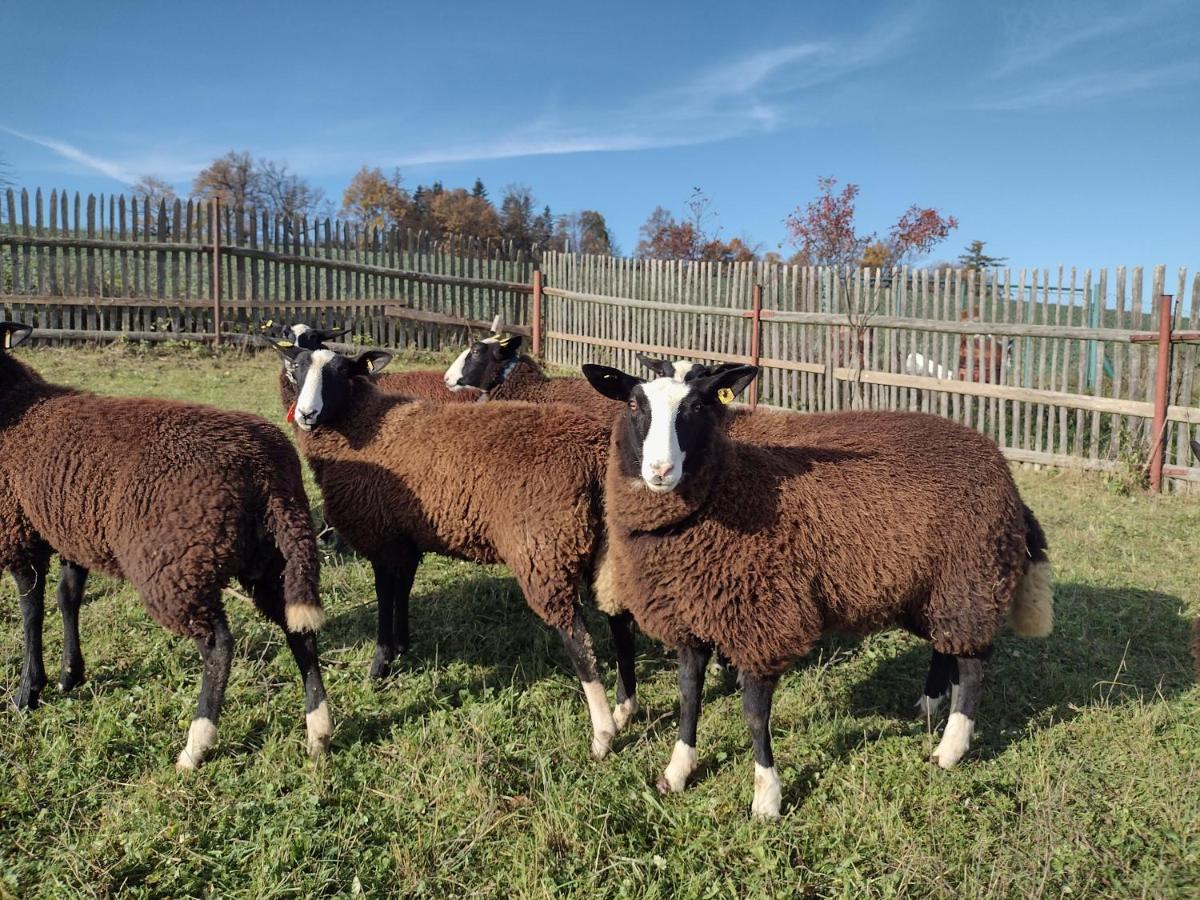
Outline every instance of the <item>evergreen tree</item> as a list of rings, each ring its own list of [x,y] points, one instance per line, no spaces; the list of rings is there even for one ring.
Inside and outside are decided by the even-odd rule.
[[[472,196],[481,199],[487,199],[487,191],[481,179],[477,177],[472,190]]]
[[[958,257],[958,262],[966,269],[977,271],[984,271],[1001,266],[1008,260],[1004,257],[995,257],[984,253],[985,241],[973,240],[968,245],[965,252]]]

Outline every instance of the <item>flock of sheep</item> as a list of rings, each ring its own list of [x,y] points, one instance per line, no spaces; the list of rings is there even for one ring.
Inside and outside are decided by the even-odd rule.
[[[380,349],[346,355],[328,346],[340,333],[298,325],[268,340],[282,356],[281,405],[323,495],[325,521],[373,565],[379,621],[371,675],[382,679],[410,643],[408,600],[417,566],[425,552],[508,566],[534,613],[559,632],[582,685],[592,724],[591,753],[600,759],[637,713],[633,626],[678,651],[680,696],[679,735],[658,787],[680,792],[697,765],[696,735],[704,677],[713,650],[737,673],[755,758],[753,814],[778,817],[781,793],[771,748],[769,721],[776,681],[828,631],[866,633],[898,625],[930,641],[934,652],[919,707],[929,717],[949,693],[950,715],[932,761],[949,769],[969,750],[989,648],[1006,615],[1019,635],[1046,636],[1053,625],[1050,573],[1043,530],[1020,498],[1003,455],[987,437],[944,419],[916,413],[852,412],[812,415],[750,410],[733,402],[758,373],[751,365],[706,366],[641,358],[653,376],[647,380],[606,366],[584,366],[584,378],[547,378],[514,335],[497,332],[469,346],[446,372],[381,373],[391,356]],[[253,415],[160,400],[109,398],[50,384],[9,352],[31,334],[28,326],[0,322],[0,565],[15,577],[24,621],[25,659],[16,705],[34,708],[47,681],[41,645],[46,577],[52,554],[60,556],[64,646],[60,686],[67,691],[84,678],[77,619],[87,573],[92,569],[133,582],[155,622],[196,641],[204,664],[199,702],[177,765],[194,769],[214,747],[233,648],[220,591],[236,577],[262,614],[282,628],[304,680],[309,751],[326,752],[333,731],[318,663],[316,633],[323,624],[316,541],[296,450],[277,427]],[[616,705],[610,704],[580,607],[585,597],[607,615],[617,659]]]

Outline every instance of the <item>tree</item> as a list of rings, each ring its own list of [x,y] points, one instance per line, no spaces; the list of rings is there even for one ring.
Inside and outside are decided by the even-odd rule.
[[[530,251],[534,243],[535,217],[533,212],[535,203],[531,190],[528,186],[515,184],[506,187],[499,214],[501,232],[503,237],[512,243],[514,249]]]
[[[163,179],[153,175],[142,175],[129,188],[129,194],[144,204],[148,201],[151,209],[157,211],[161,202],[165,202],[170,207],[178,197],[172,186]]]
[[[218,197],[226,205],[242,209],[261,205],[261,198],[253,160],[248,152],[231,151],[217,159],[199,173],[194,180],[192,188],[193,197],[206,200]]]
[[[557,248],[579,253],[599,255],[615,255],[617,251],[615,238],[608,228],[603,214],[593,210],[582,210],[577,212],[561,216],[556,221],[553,242]]]
[[[486,199],[472,196],[463,188],[448,190],[440,187],[440,183],[435,183],[436,190],[429,200],[429,210],[439,235],[459,234],[484,239],[498,239],[500,235],[500,220],[493,206]]]
[[[536,249],[549,249],[553,247],[554,227],[554,218],[549,205],[545,205],[542,212],[535,218],[531,228],[531,244]]]
[[[289,171],[286,163],[261,159],[254,174],[257,196],[274,214],[289,219],[315,216],[324,198],[324,193],[300,176]]]
[[[472,196],[478,198],[487,199],[487,191],[481,179],[477,177],[474,183],[472,191]]]
[[[898,265],[928,251],[959,225],[955,216],[943,217],[937,210],[913,205],[902,214],[884,239],[875,233],[859,234],[855,226],[855,202],[859,192],[859,186],[851,183],[835,194],[837,180],[830,177],[818,178],[818,197],[803,208],[798,207],[786,220],[791,241],[817,265],[834,266],[841,272],[850,267],[856,267],[868,260],[883,269]]]
[[[985,242],[978,240],[972,240],[966,248],[966,252],[958,257],[958,263],[968,270],[981,271],[999,267],[1007,262],[1007,258],[990,256],[984,252]]]
[[[700,187],[695,187],[686,205],[687,215],[685,220],[677,221],[672,213],[662,206],[657,206],[639,230],[639,242],[635,250],[636,255],[643,258],[698,260],[718,262],[749,261],[757,258],[758,245],[751,246],[740,237],[727,242],[720,238],[720,228],[712,229],[712,221],[717,217],[710,200]]]
[[[364,228],[393,228],[402,225],[410,215],[412,200],[401,185],[401,175],[397,168],[389,179],[378,167],[372,168],[364,165],[354,175],[344,191],[340,215],[345,219]]]

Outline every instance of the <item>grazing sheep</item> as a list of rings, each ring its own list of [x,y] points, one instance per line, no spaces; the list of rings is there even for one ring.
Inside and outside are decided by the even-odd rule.
[[[619,406],[596,394],[583,378],[548,378],[533,358],[519,353],[522,342],[521,335],[493,334],[487,338],[473,343],[447,369],[444,378],[445,385],[452,391],[475,389],[483,392],[482,400],[505,400],[538,403],[566,403],[580,408],[589,414],[610,422]]]
[[[315,756],[327,748],[332,729],[320,675],[315,635],[325,619],[317,592],[317,551],[297,454],[282,432],[259,417],[195,405],[148,399],[109,398],[49,384],[5,351],[23,341],[32,329],[15,323],[0,323],[0,562],[16,579],[24,621],[25,657],[17,706],[35,708],[46,681],[41,645],[45,584],[50,555],[56,551],[65,562],[59,593],[66,630],[62,684],[69,688],[82,677],[83,663],[78,644],[78,601],[88,569],[127,579],[136,587],[152,619],[173,632],[195,639],[204,662],[198,711],[177,764],[183,770],[197,767],[214,744],[234,647],[221,599],[221,591],[235,576],[248,588],[259,611],[283,629],[304,681],[309,749]]]
[[[285,358],[280,394],[303,451],[323,492],[326,517],[352,548],[372,561],[378,608],[378,637],[371,675],[386,676],[397,653],[408,649],[408,599],[421,554],[433,552],[479,563],[504,563],[510,568],[532,610],[560,634],[584,689],[593,725],[592,752],[598,758],[606,755],[615,733],[635,712],[632,639],[628,614],[609,617],[618,655],[618,713],[615,718],[597,674],[593,650],[578,604],[581,585],[588,583],[601,540],[601,486],[610,425],[563,404],[500,403],[468,406],[433,404],[379,391],[368,379],[391,359],[384,351],[366,351],[354,357],[276,345]]]
[[[402,394],[427,401],[449,403],[467,403],[476,401],[480,395],[474,391],[451,391],[446,385],[442,370],[415,370],[406,372],[377,374],[371,378],[379,388],[388,392]],[[346,334],[350,329],[317,329],[298,322],[287,329],[294,343],[302,349],[313,350],[325,349],[326,343]]]
[[[802,417],[810,438],[805,445],[753,445],[729,439],[724,399],[743,390],[758,370],[744,365],[682,383],[664,377],[647,382],[606,366],[584,366],[585,376],[601,394],[626,404],[626,411],[614,424],[604,491],[608,545],[605,578],[618,592],[642,629],[679,650],[681,701],[679,740],[659,786],[662,791],[680,791],[696,765],[696,729],[705,665],[713,646],[723,652],[742,674],[744,712],[753,737],[755,764],[754,814],[778,816],[781,792],[768,737],[771,699],[778,678],[827,631],[870,632],[897,625],[931,641],[935,656],[926,688],[928,708],[950,687],[952,713],[932,760],[947,769],[968,750],[982,686],[983,662],[1006,612],[1019,635],[1045,635],[1051,630],[1052,602],[1045,539],[1035,519],[1021,501],[1003,456],[988,438],[945,419],[914,413],[845,413]]]

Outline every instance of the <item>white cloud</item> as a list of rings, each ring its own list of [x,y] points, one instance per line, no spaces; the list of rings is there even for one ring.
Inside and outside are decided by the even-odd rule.
[[[972,108],[983,110],[1018,110],[1073,105],[1103,98],[1161,88],[1194,80],[1200,71],[1195,64],[1181,64],[1140,71],[1100,71],[1068,76],[1032,84],[1005,95],[978,101]]]
[[[51,138],[32,135],[1,125],[0,130],[26,141],[40,146],[53,152],[63,158],[126,184],[131,184],[138,177],[117,162],[92,155],[67,142]]]

